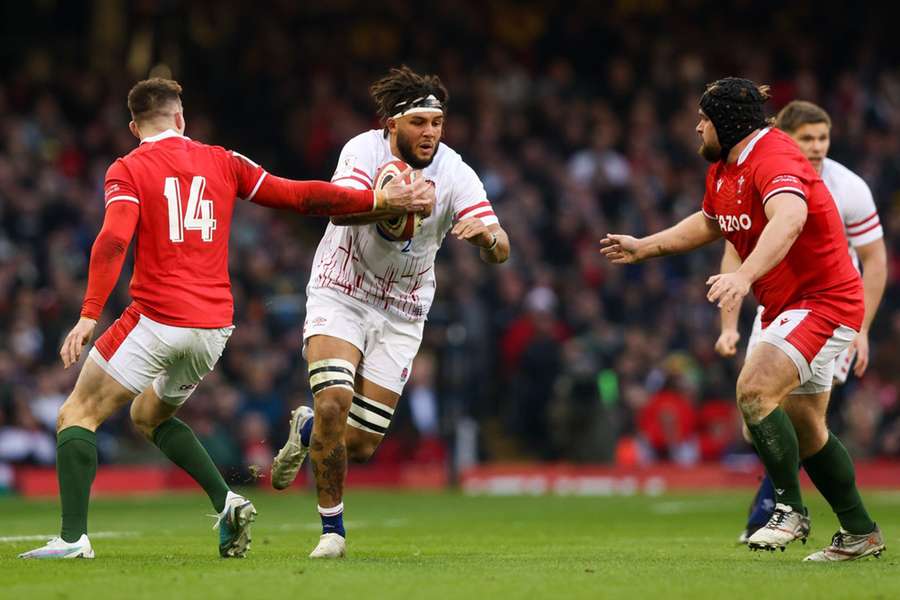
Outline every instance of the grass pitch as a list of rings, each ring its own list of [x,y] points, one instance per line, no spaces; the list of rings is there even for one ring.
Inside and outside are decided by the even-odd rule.
[[[347,498],[348,559],[315,563],[305,557],[317,541],[320,526],[311,495],[249,491],[259,511],[250,554],[243,560],[220,560],[205,495],[183,495],[127,500],[95,500],[89,519],[97,560],[21,561],[15,555],[43,542],[16,538],[54,533],[58,526],[58,504],[0,497],[0,599],[145,599],[212,598],[266,599],[489,598],[691,598],[887,599],[900,597],[900,493],[865,493],[869,508],[886,534],[888,550],[882,558],[844,564],[802,564],[805,554],[828,543],[838,523],[815,493],[807,492],[813,523],[812,537],[805,547],[796,542],[783,553],[753,553],[735,544],[745,513],[749,493],[669,495],[652,498],[469,497],[453,494],[350,493]]]

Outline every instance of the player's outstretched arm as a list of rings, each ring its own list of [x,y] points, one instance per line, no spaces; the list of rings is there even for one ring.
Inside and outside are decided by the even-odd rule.
[[[740,337],[738,327],[740,308],[740,303],[732,310],[720,309],[721,333],[715,345],[716,352],[724,357],[730,357],[735,355]],[[741,259],[735,248],[730,242],[726,241],[720,268],[720,273],[734,273],[741,265]]]
[[[509,258],[510,250],[509,237],[499,224],[484,225],[482,218],[474,217],[460,220],[451,230],[451,234],[480,248],[480,258],[487,263],[497,264],[505,262]]]
[[[765,211],[769,221],[763,230],[753,250],[736,272],[711,276],[706,283],[711,286],[708,295],[708,300],[727,310],[734,310],[749,291],[752,284],[772,269],[784,258],[804,227],[807,215],[807,206],[804,198],[789,192],[775,194],[766,202]]]
[[[360,214],[354,214],[334,216],[330,219],[332,223],[339,226],[371,224],[396,215],[398,211],[385,208],[380,208],[373,211]],[[432,214],[436,200],[436,195],[434,182],[417,177],[415,183],[421,180],[428,187],[422,188],[421,183],[417,184],[417,190],[422,189],[424,196],[424,210],[409,211],[399,210],[401,214],[407,212],[419,212],[424,219]],[[384,189],[388,188],[395,184],[399,184],[404,177],[411,172],[408,168],[401,176],[391,181]]]
[[[296,181],[267,174],[250,201],[267,207],[287,209],[306,215],[323,216],[359,214],[387,216],[412,212],[422,212],[428,209],[431,204],[427,189],[432,186],[418,178],[410,184],[403,183],[402,177],[398,177],[380,190],[360,190],[321,181]]]
[[[60,353],[65,369],[79,360],[83,347],[91,340],[94,328],[103,308],[119,277],[128,247],[136,229],[140,213],[140,209],[137,203],[121,201],[110,203],[106,211],[103,225],[93,245],[90,258],[87,289],[85,293],[80,319],[64,340]]]
[[[862,264],[862,276],[864,292],[865,312],[862,328],[853,343],[856,353],[856,361],[853,372],[860,378],[865,372],[869,363],[868,332],[876,314],[885,290],[887,275],[887,256],[885,244],[882,237],[872,242],[855,248]]]
[[[650,258],[686,252],[707,244],[720,238],[722,234],[716,221],[705,216],[699,210],[672,227],[644,238],[640,238],[619,234],[608,234],[601,242],[601,253],[615,264],[634,264]]]

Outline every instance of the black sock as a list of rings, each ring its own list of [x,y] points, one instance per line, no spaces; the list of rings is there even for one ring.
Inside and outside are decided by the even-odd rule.
[[[834,435],[830,433],[828,441],[820,451],[802,462],[811,480],[830,505],[837,516],[843,529],[853,534],[866,534],[875,530],[875,525],[866,510],[856,485],[854,464],[846,449]]]
[[[95,477],[98,463],[95,432],[78,426],[70,426],[59,432],[57,438],[57,470],[62,510],[61,538],[68,543],[76,542],[83,534],[87,533],[87,519],[91,485]]]
[[[165,421],[156,428],[153,433],[153,441],[170,460],[189,474],[207,493],[216,511],[221,512],[224,508],[225,502],[229,489],[222,476],[207,452],[188,425],[174,417]]]
[[[799,445],[795,430],[786,412],[782,408],[778,407],[754,426],[747,424],[756,449],[774,486],[776,502],[788,505],[798,512],[805,513],[800,490],[799,475]]]

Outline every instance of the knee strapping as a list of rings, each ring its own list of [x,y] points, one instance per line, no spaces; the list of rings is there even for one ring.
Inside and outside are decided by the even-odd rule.
[[[364,431],[382,436],[386,433],[393,417],[394,409],[386,405],[355,393],[348,415],[347,424]]]
[[[347,361],[339,359],[327,359],[318,361],[309,365],[309,383],[313,396],[326,389],[334,387],[338,387],[348,389],[352,392],[354,388],[355,372],[355,368],[353,364]]]

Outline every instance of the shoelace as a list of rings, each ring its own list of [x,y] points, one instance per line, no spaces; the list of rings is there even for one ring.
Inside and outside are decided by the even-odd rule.
[[[834,534],[832,539],[831,546],[835,548],[843,548],[844,544],[844,534],[842,531],[838,531],[838,532]]]
[[[225,514],[210,514],[204,515],[215,519],[215,522],[212,528],[214,530],[216,530],[222,525],[220,524],[228,518],[228,511],[230,507],[226,505],[225,510]]]
[[[784,511],[776,509],[773,514],[766,526],[768,528],[775,528],[783,524],[787,517],[788,513]]]

